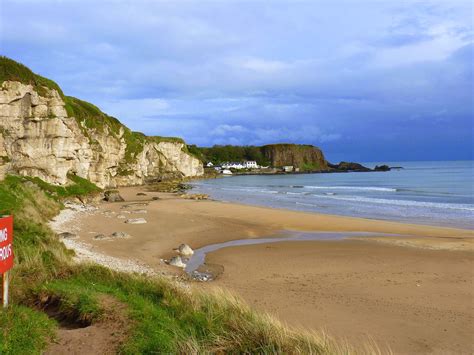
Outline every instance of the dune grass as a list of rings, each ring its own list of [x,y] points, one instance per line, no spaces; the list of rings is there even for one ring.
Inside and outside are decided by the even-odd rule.
[[[99,266],[86,265],[78,267],[66,278],[51,281],[32,290],[29,302],[46,297],[62,300],[62,308],[69,314],[77,314],[76,318],[91,320],[100,319],[100,311],[97,307],[97,299],[104,294],[112,296],[128,306],[130,319],[133,326],[128,339],[120,348],[121,352],[127,354],[176,353],[207,353],[211,352],[236,353],[307,353],[321,354],[350,352],[348,346],[337,344],[324,336],[311,335],[307,333],[291,331],[270,317],[253,311],[236,297],[224,291],[204,292],[175,283],[169,280],[114,272]]]
[[[15,214],[15,229],[14,244],[16,259],[11,286],[12,293],[11,297],[12,305],[8,311],[0,312],[0,327],[3,335],[0,339],[0,354],[41,353],[54,335],[57,324],[40,310],[46,303],[54,301],[59,305],[59,310],[70,319],[88,324],[101,321],[104,311],[98,301],[103,296],[113,297],[126,306],[130,327],[129,336],[119,348],[120,352],[126,354],[181,353],[269,353],[339,354],[353,352],[347,345],[332,340],[325,336],[290,330],[269,316],[253,311],[243,302],[235,296],[220,290],[204,292],[187,285],[163,278],[116,272],[97,265],[74,264],[70,254],[45,223],[61,209],[61,202],[51,196],[43,183],[31,184],[34,180],[11,176],[0,182],[0,212]]]

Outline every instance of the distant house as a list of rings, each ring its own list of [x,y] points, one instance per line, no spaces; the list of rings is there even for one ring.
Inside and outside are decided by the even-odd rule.
[[[226,169],[230,169],[231,168],[241,170],[239,169],[244,169],[244,165],[242,163],[238,162],[226,162],[222,164],[222,167]]]
[[[243,166],[248,169],[255,169],[259,167],[256,161],[245,161],[244,163],[243,161]]]
[[[283,166],[283,171],[286,172],[292,172],[294,171],[294,167],[292,166]]]
[[[205,165],[208,167],[212,167],[215,165],[211,162],[209,162]]]
[[[227,175],[232,175],[232,172],[231,171],[227,169],[223,169],[222,172],[222,174]]]

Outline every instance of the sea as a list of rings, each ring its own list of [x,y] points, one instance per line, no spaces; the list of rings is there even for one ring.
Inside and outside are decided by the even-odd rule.
[[[192,184],[196,192],[209,194],[214,199],[245,204],[319,213],[406,222],[411,223],[474,229],[474,161],[412,161],[410,162],[383,162],[390,166],[403,167],[386,172],[363,172],[272,175],[244,175],[197,181]],[[372,168],[383,163],[377,162],[369,162],[362,165]]]

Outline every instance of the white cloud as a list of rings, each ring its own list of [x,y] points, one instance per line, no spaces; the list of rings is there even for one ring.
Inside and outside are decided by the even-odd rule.
[[[443,61],[456,51],[471,42],[462,37],[461,35],[452,33],[449,29],[444,26],[440,25],[432,28],[427,31],[432,37],[424,41],[419,42],[402,46],[387,48],[381,48],[374,52],[373,65],[380,67],[389,67],[411,65],[422,62]]]
[[[282,61],[276,60],[267,60],[259,58],[249,58],[243,60],[238,63],[242,68],[261,73],[269,74],[282,71],[291,67],[289,64]]]

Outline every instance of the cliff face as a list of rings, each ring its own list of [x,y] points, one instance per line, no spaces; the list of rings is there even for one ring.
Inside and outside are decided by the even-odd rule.
[[[260,147],[266,159],[270,160],[271,166],[275,167],[290,166],[301,169],[303,171],[323,171],[328,170],[328,165],[325,159],[322,151],[318,148],[311,145],[281,144],[274,144]]]
[[[75,174],[88,179],[101,187],[142,184],[146,182],[171,176],[195,176],[203,174],[203,167],[201,162],[187,152],[187,148],[183,140],[157,137],[148,137],[131,131],[115,119],[106,115],[93,105],[64,95],[56,89],[17,81],[6,80],[1,84],[0,97],[0,179],[9,172],[38,177],[52,184],[67,184],[69,174]]]

